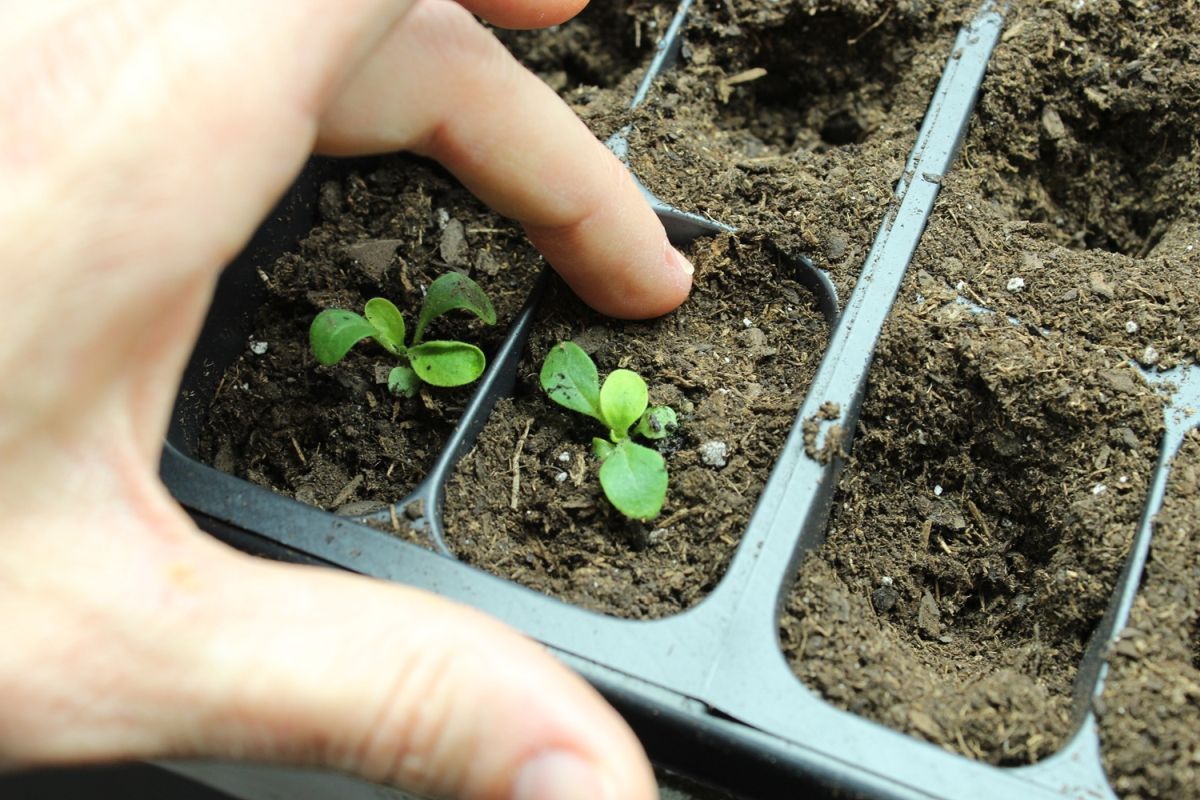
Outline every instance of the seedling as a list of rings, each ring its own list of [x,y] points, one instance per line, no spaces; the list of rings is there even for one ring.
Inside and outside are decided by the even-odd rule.
[[[433,319],[455,309],[468,310],[488,325],[496,323],[496,314],[488,295],[472,280],[463,274],[451,272],[438,277],[428,288],[420,310],[411,345],[405,345],[406,328],[402,315],[391,301],[378,297],[368,300],[364,309],[366,317],[344,309],[327,309],[317,315],[310,328],[310,344],[317,361],[326,366],[339,362],[355,344],[371,337],[403,362],[390,371],[387,384],[391,394],[414,397],[422,382],[438,387],[454,387],[471,383],[482,374],[486,366],[486,359],[479,347],[459,341],[422,341],[426,328]]]
[[[674,432],[678,425],[676,413],[668,406],[648,407],[648,392],[646,382],[632,370],[618,369],[609,374],[601,386],[594,361],[577,345],[568,341],[554,346],[544,361],[540,374],[541,385],[552,400],[565,407],[596,419],[609,430],[609,439],[593,438],[593,452],[600,460],[599,480],[606,497],[622,514],[635,519],[646,520],[656,517],[661,511],[668,484],[668,473],[661,453],[632,441],[633,433],[650,440],[662,439]]]

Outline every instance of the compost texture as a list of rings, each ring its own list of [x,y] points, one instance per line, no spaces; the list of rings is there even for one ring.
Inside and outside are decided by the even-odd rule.
[[[1196,87],[1200,82],[1200,10],[1194,5],[1043,0],[1013,3],[959,161],[950,174],[877,351],[860,425],[832,513],[826,545],[806,556],[780,623],[782,644],[799,678],[835,704],[968,756],[1000,764],[1028,763],[1056,751],[1082,715],[1070,698],[1077,665],[1127,554],[1160,438],[1161,401],[1137,371],[1195,362],[1200,348],[1200,314],[1194,288],[1200,243]],[[718,580],[774,454],[825,336],[802,289],[764,298],[755,281],[784,281],[792,258],[809,255],[847,296],[879,226],[957,32],[977,3],[728,0],[695,5],[680,62],[633,112],[627,103],[675,7],[667,4],[598,3],[558,30],[501,35],[603,138],[629,125],[631,167],[668,202],[737,226],[739,234],[696,243],[697,312],[624,327],[592,316],[554,286],[511,400],[503,403],[451,485],[449,534],[460,557],[590,608],[627,616],[658,616],[691,605]],[[279,331],[262,325],[273,355],[294,347],[294,368],[259,380],[263,358],[249,352],[225,383],[205,453],[228,470],[324,506],[397,500],[424,469],[466,395],[436,393],[398,408],[370,380],[373,357],[320,370],[306,361],[303,332],[314,311],[334,301],[354,305],[376,290],[344,250],[353,241],[407,237],[417,248],[390,265],[382,286],[392,299],[400,275],[446,263],[512,286],[514,309],[537,264],[517,229],[477,208],[436,171],[404,161],[388,178],[352,177],[329,188],[323,225],[301,253],[263,271],[280,299]],[[558,338],[574,338],[593,352],[602,372],[631,365],[648,378],[652,400],[691,408],[677,438],[664,445],[674,478],[664,515],[648,525],[623,522],[601,502],[586,452],[593,429],[538,395],[533,375],[544,350]],[[1106,747],[1140,737],[1167,752],[1196,752],[1196,729],[1163,724],[1131,702],[1123,715],[1106,715]],[[469,256],[456,264],[441,249],[445,226],[439,207],[462,222]],[[710,440],[726,443],[726,466],[703,464],[699,446]],[[711,375],[692,375],[700,344],[716,354]],[[706,481],[744,473],[740,492],[718,493]],[[747,423],[765,395],[772,407],[770,425]],[[335,422],[340,406],[358,400],[358,423]],[[318,475],[311,458],[347,452]],[[413,444],[396,437],[428,429],[434,438]],[[315,413],[299,410],[308,396],[318,398]],[[767,370],[792,365],[787,382]]]
[[[533,330],[512,399],[500,401],[474,448],[462,460],[448,486],[444,517],[448,544],[463,560],[580,606],[628,618],[662,617],[694,605],[715,585],[733,553],[816,368],[828,331],[812,295],[796,280],[796,263],[767,242],[741,236],[699,240],[689,253],[696,269],[692,298],[677,313],[646,323],[618,323],[590,311],[556,281]],[[542,359],[558,342],[572,340],[589,353],[603,376],[617,368],[632,369],[647,380],[651,405],[670,405],[679,415],[679,430],[655,445],[665,456],[671,481],[661,517],[646,523],[626,519],[603,498],[591,449],[592,437],[608,435],[595,421],[555,405],[541,390],[538,377]]]
[[[1200,760],[1197,756],[1200,725],[1200,437],[1193,431],[1177,457],[1162,510],[1156,518],[1155,532],[1140,592],[1131,611],[1129,624],[1115,647],[1104,694],[1097,708],[1106,766],[1111,782],[1121,796],[1140,798],[1165,797],[1193,800],[1200,796]]]
[[[460,311],[434,320],[425,339],[458,339],[475,344],[490,355],[527,298],[542,267],[541,257],[527,242],[519,226],[492,213],[440,169],[414,158],[394,157],[323,184],[320,195],[320,221],[297,250],[260,270],[265,296],[244,354],[227,371],[212,402],[210,424],[201,431],[198,455],[224,471],[308,503],[347,515],[374,512],[404,497],[422,480],[458,419],[473,387],[442,389],[424,387],[414,399],[395,398],[386,391],[386,377],[396,360],[372,340],[356,345],[342,362],[330,367],[318,366],[309,349],[308,328],[317,312],[331,307],[362,312],[364,302],[375,295],[391,299],[401,311],[411,332],[427,285],[449,269],[468,273],[487,291],[499,318],[491,328]]]
[[[1195,95],[1197,12],[1194,4],[1152,8],[1113,3],[1017,3],[995,55],[959,163],[944,180],[942,194],[877,351],[854,450],[837,496],[825,546],[805,560],[782,623],[783,641],[798,675],[838,705],[967,755],[999,764],[1027,763],[1055,752],[1083,715],[1070,696],[1078,662],[1106,605],[1135,530],[1160,438],[1160,403],[1134,367],[1156,369],[1195,361],[1200,323],[1193,285],[1198,265]]]

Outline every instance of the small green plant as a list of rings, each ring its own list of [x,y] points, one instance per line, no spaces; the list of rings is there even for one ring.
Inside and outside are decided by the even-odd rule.
[[[668,484],[668,474],[662,454],[631,440],[633,433],[654,441],[672,434],[678,425],[676,413],[668,406],[648,407],[648,392],[646,382],[632,370],[618,369],[609,374],[601,386],[594,361],[577,345],[568,341],[555,345],[544,361],[540,374],[540,384],[550,398],[562,406],[594,418],[609,430],[609,439],[593,438],[593,451],[600,460],[599,480],[606,496],[617,510],[629,517],[642,520],[652,519],[660,513]]]
[[[489,298],[480,286],[463,274],[451,272],[439,277],[429,286],[420,310],[411,345],[405,345],[406,330],[404,319],[394,304],[385,298],[372,298],[364,305],[365,316],[343,309],[327,309],[317,315],[310,326],[310,346],[318,362],[327,366],[337,363],[360,341],[371,337],[402,361],[388,375],[388,389],[392,394],[414,397],[422,382],[441,387],[461,386],[476,380],[486,368],[486,359],[479,347],[459,341],[422,341],[426,328],[433,319],[455,309],[468,310],[488,325],[496,323],[496,313]]]

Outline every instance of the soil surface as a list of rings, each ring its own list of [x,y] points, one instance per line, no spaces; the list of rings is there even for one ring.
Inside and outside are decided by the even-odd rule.
[[[1199,127],[1200,11],[1194,3],[1017,0],[993,59],[962,154],[950,174],[878,348],[862,415],[823,546],[804,559],[779,629],[797,676],[839,706],[964,754],[998,764],[1025,764],[1054,752],[1082,715],[1070,697],[1079,658],[1110,596],[1139,516],[1160,437],[1161,401],[1134,368],[1163,369],[1200,358],[1200,164]],[[979,3],[866,0],[699,1],[693,9],[680,62],[633,112],[626,107],[675,6],[643,2],[594,3],[578,19],[550,31],[501,33],[505,42],[568,101],[602,139],[628,125],[631,167],[660,198],[736,226],[739,234],[696,244],[697,294],[677,316],[626,326],[594,317],[553,285],[512,400],[503,402],[449,488],[448,532],[461,557],[581,605],[621,616],[659,616],[691,605],[719,579],[820,352],[825,333],[802,288],[786,282],[789,259],[807,254],[847,297],[883,217],[958,29]],[[361,241],[404,239],[399,256],[384,269],[382,293],[410,305],[442,264],[468,270],[495,294],[511,290],[510,317],[539,262],[516,228],[489,215],[437,171],[406,160],[400,169],[350,178],[328,189],[324,223],[301,252],[268,272],[276,309],[264,313],[257,338],[271,343],[266,356],[247,355],[226,380],[206,456],[230,471],[326,507],[396,500],[418,480],[468,393],[438,393],[397,408],[373,379],[374,352],[329,369],[311,365],[303,332],[315,311],[332,304],[356,308],[380,286],[346,248]],[[603,374],[619,366],[640,370],[653,399],[686,410],[679,435],[662,444],[673,479],[664,515],[649,525],[625,523],[600,499],[587,453],[594,429],[538,394],[534,373],[547,347],[569,337],[591,351]],[[1129,701],[1104,719],[1108,748],[1143,742],[1146,756],[1108,755],[1115,782],[1132,796],[1176,796],[1151,785],[1160,760],[1197,751],[1197,725],[1174,724],[1176,705]],[[1140,662],[1168,687],[1191,687],[1183,660],[1150,648]],[[437,209],[462,222],[468,255],[459,258],[449,228]],[[726,443],[726,466],[705,463],[700,447],[710,440]],[[1195,558],[1163,546],[1156,560]],[[357,406],[360,417],[339,419],[345,405]],[[495,334],[469,325],[474,342]]]
[[[1139,595],[1135,601],[1128,624],[1110,658],[1110,671],[1098,713],[1106,766],[1112,784],[1122,797],[1200,799],[1200,435],[1193,431],[1176,458],[1163,507],[1156,519],[1154,536]]]
[[[1110,595],[1140,514],[1159,439],[1160,404],[1130,363],[1153,369],[1196,360],[1200,319],[1193,285],[1198,266],[1196,103],[1198,11],[1189,3],[1170,12],[1115,3],[1016,3],[995,55],[961,159],[949,177],[877,352],[856,442],[835,503],[826,545],[803,563],[781,630],[796,673],[838,705],[970,756],[1000,764],[1027,763],[1056,751],[1083,711],[1070,703],[1076,665]],[[966,302],[998,313],[973,314]]]
[[[266,294],[245,353],[228,370],[212,403],[211,422],[200,435],[199,456],[220,469],[308,503],[344,514],[369,514],[403,498],[423,478],[470,397],[471,387],[452,389],[424,388],[415,399],[395,398],[386,389],[386,375],[395,362],[383,348],[370,341],[358,344],[342,362],[328,368],[317,365],[308,346],[308,326],[320,309],[343,308],[359,312],[371,296],[387,297],[402,311],[411,333],[426,286],[449,269],[468,273],[486,290],[498,313],[498,325],[488,328],[467,313],[453,313],[432,322],[425,339],[459,339],[474,343],[490,354],[502,339],[507,325],[527,300],[543,262],[517,225],[491,212],[440,169],[413,158],[393,157],[323,185],[320,200],[320,223],[294,252],[260,271]]]
[[[792,423],[829,333],[812,295],[794,278],[795,264],[764,240],[724,236],[698,241],[688,254],[696,267],[693,295],[680,311],[659,320],[633,324],[611,321],[589,310],[556,281],[533,330],[513,398],[500,402],[473,449],[462,460],[448,485],[444,513],[447,541],[458,556],[485,569],[580,606],[624,617],[660,617],[683,610],[703,598],[723,573]],[[626,519],[607,502],[600,489],[590,441],[606,432],[594,421],[556,405],[543,393],[537,380],[542,360],[556,343],[572,339],[591,355],[602,376],[619,367],[633,370],[648,380],[651,405],[670,405],[679,414],[679,431],[655,445],[666,458],[670,482],[662,515],[646,524]]]
[[[1129,363],[1155,368],[1196,360],[1200,313],[1191,285],[1200,265],[1195,92],[1199,16],[1195,7],[1150,11],[1114,2],[1016,4],[994,57],[959,164],[951,172],[878,349],[856,443],[835,503],[826,545],[804,562],[781,629],[795,672],[838,705],[975,758],[999,764],[1023,764],[1055,751],[1082,713],[1069,702],[1077,663],[1104,608],[1135,530],[1159,440],[1160,403]],[[974,314],[963,301],[998,313]]]

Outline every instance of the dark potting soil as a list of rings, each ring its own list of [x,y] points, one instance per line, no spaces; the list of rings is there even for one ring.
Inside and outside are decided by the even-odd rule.
[[[259,271],[267,292],[245,354],[228,369],[212,404],[210,422],[200,437],[198,455],[217,468],[319,507],[348,514],[368,513],[402,499],[425,475],[459,417],[472,389],[424,389],[413,399],[395,398],[386,391],[386,377],[395,360],[373,342],[360,343],[339,365],[318,366],[309,351],[308,328],[314,316],[325,308],[345,308],[361,313],[367,299],[380,295],[395,302],[411,330],[428,283],[448,270],[466,271],[487,291],[498,313],[498,324],[489,328],[465,313],[452,313],[431,323],[426,339],[455,338],[474,343],[490,355],[503,337],[505,329],[527,299],[544,262],[529,244],[519,226],[491,212],[440,169],[414,158],[393,157],[366,172],[327,182],[320,191],[320,221],[298,250]]]
[[[500,34],[515,52],[563,95],[601,138],[629,124],[631,166],[666,201],[735,225],[744,233],[736,239],[696,244],[697,289],[679,313],[649,326],[605,324],[578,306],[563,313],[554,299],[543,332],[535,333],[515,400],[498,407],[475,449],[463,459],[448,489],[445,513],[451,548],[472,563],[576,604],[621,616],[656,617],[684,610],[707,594],[725,569],[820,356],[826,334],[798,285],[781,306],[777,289],[780,254],[809,253],[843,289],[850,285],[885,210],[937,78],[962,15],[952,10],[928,11],[921,4],[861,3],[837,6],[782,2],[776,12],[764,12],[756,2],[694,6],[680,66],[666,75],[642,107],[631,113],[627,106],[653,50],[654,40],[672,18],[674,4],[595,4],[561,30]],[[673,478],[663,516],[647,525],[625,521],[604,502],[586,453],[594,431],[548,401],[536,388],[536,368],[550,345],[571,337],[593,352],[603,372],[622,365],[647,370],[653,402],[672,402],[668,393],[683,397],[698,412],[686,414],[669,466]],[[785,130],[838,127],[827,118],[840,114],[863,119],[864,130],[887,125],[871,149],[833,133],[798,144]],[[637,64],[622,80],[594,81],[595,64]],[[822,109],[804,117],[783,99],[798,89]],[[725,447],[729,463],[717,467],[702,460],[703,448]],[[861,57],[845,40],[855,34],[874,39]],[[898,95],[912,101],[894,125],[888,114]],[[785,41],[813,41],[803,56]],[[916,59],[917,48],[937,42],[926,58]],[[806,222],[834,220],[815,234]],[[710,347],[721,359],[703,359]],[[753,71],[765,65],[770,78]]]
[[[619,323],[593,313],[556,282],[534,327],[513,398],[500,402],[473,449],[462,459],[447,488],[444,515],[448,544],[465,561],[577,605],[629,618],[661,617],[683,610],[703,598],[725,570],[817,366],[829,331],[810,294],[794,277],[795,264],[764,239],[725,236],[698,241],[688,254],[697,268],[692,296],[677,313],[646,323]],[[679,413],[679,431],[657,445],[666,458],[670,483],[662,516],[645,524],[625,519],[603,498],[590,441],[606,432],[590,420],[553,404],[539,388],[540,363],[556,343],[572,339],[591,355],[602,376],[619,367],[633,370],[648,380],[651,405],[669,405]]]
[[[963,154],[950,176],[878,352],[855,449],[839,493],[826,546],[805,560],[780,630],[797,675],[836,704],[972,757],[1005,764],[1027,763],[1055,751],[1071,728],[1071,685],[1084,647],[1104,608],[1134,532],[1159,440],[1160,402],[1129,364],[1165,368],[1198,358],[1200,314],[1193,286],[1198,272],[1197,71],[1199,13],[1193,3],[1145,8],[1112,2],[1043,1],[1015,3],[989,72]],[[681,63],[632,114],[560,65],[532,60],[602,136],[631,122],[631,164],[642,179],[667,201],[767,235],[785,251],[809,253],[845,293],[853,286],[957,31],[978,3],[793,2],[699,3],[692,13]],[[670,18],[662,9],[609,9],[627,17],[625,44]],[[970,313],[959,299],[997,312],[989,317]],[[628,96],[639,73],[619,87]]]
[[[1026,763],[1056,751],[1072,727],[1071,688],[1083,650],[1105,607],[1135,530],[1161,435],[1159,402],[1130,363],[1159,368],[1197,360],[1200,308],[1194,291],[1200,242],[1196,95],[1199,13],[1193,4],[1148,9],[1117,3],[1017,2],[989,70],[963,155],[950,175],[879,346],[854,448],[837,496],[825,546],[804,561],[782,625],[783,641],[797,673],[833,703],[972,757],[1002,764]],[[1180,746],[1193,753],[1199,740],[1193,727]],[[996,313],[974,314],[962,300]]]
[[[1156,519],[1155,532],[1139,595],[1135,600],[1129,623],[1111,655],[1110,670],[1098,712],[1106,767],[1113,786],[1122,797],[1200,799],[1200,639],[1200,434],[1193,432],[1176,458],[1163,507]]]
[[[1194,3],[1028,0],[1013,4],[961,156],[949,176],[876,355],[866,402],[823,547],[806,556],[779,627],[796,675],[835,704],[974,758],[1002,764],[1028,763],[1055,751],[1072,728],[1070,685],[1128,550],[1159,442],[1161,403],[1129,363],[1162,369],[1200,357],[1198,118],[1200,12]],[[646,184],[667,201],[737,226],[739,235],[696,243],[697,293],[681,312],[656,322],[620,325],[594,317],[554,286],[512,400],[503,402],[451,485],[449,533],[460,556],[582,605],[619,615],[658,616],[693,604],[719,578],[821,349],[824,332],[803,296],[762,295],[756,281],[777,275],[789,256],[809,255],[846,295],[854,285],[959,27],[979,3],[866,0],[699,1],[694,7],[681,62],[634,112],[625,108],[675,5],[667,3],[595,3],[575,21],[546,32],[504,32],[503,37],[603,138],[630,123],[630,164]],[[421,476],[467,394],[433,392],[398,408],[373,381],[374,353],[326,370],[307,361],[304,331],[313,313],[329,304],[356,306],[377,289],[345,247],[362,239],[405,238],[411,248],[387,268],[383,294],[411,304],[410,285],[428,281],[456,249],[436,209],[461,222],[469,255],[455,265],[512,288],[515,310],[538,262],[517,228],[486,214],[439,173],[409,164],[389,178],[354,177],[327,191],[324,226],[302,252],[267,272],[279,305],[256,339],[270,342],[267,357],[248,354],[226,379],[205,455],[226,469],[324,506],[398,499]],[[691,404],[679,436],[665,444],[673,482],[663,516],[649,525],[626,524],[600,500],[588,458],[589,424],[539,397],[532,373],[550,343],[572,337],[593,352],[602,372],[629,365],[646,375],[653,402]],[[1104,717],[1106,747],[1194,754],[1197,727],[1166,724],[1156,705],[1130,702]],[[1194,681],[1176,659],[1156,660],[1147,648],[1140,690]],[[709,439],[726,443],[726,466],[703,464],[699,446]],[[1137,797],[1140,785],[1108,755],[1114,780]],[[293,367],[262,378],[262,370],[291,350]],[[735,492],[714,489],[726,475],[745,475]],[[1193,558],[1162,546],[1156,559]],[[494,333],[469,325],[476,342]],[[338,420],[349,403],[361,416]]]

